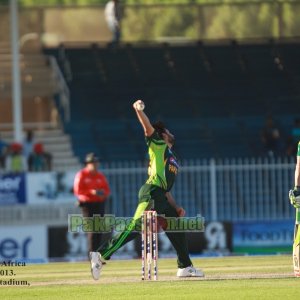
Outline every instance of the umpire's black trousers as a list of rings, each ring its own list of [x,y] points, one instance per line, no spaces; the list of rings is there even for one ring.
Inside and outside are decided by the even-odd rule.
[[[81,202],[79,206],[81,207],[83,217],[93,217],[93,215],[99,215],[103,216],[105,212],[105,202],[93,202],[89,203],[87,202],[83,203]],[[102,240],[102,233],[87,232],[88,247],[88,251],[96,251],[100,244]]]

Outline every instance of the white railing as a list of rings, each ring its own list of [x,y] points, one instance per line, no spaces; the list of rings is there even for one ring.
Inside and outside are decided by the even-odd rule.
[[[187,216],[193,217],[200,213],[208,221],[214,220],[221,221],[258,220],[275,220],[294,219],[295,210],[290,204],[288,198],[288,190],[293,187],[294,181],[295,160],[286,158],[268,159],[258,159],[208,160],[194,160],[182,161],[179,173],[172,191],[177,202],[185,208]],[[35,223],[41,220],[45,223],[67,224],[67,214],[73,212],[76,199],[72,192],[74,177],[78,170],[71,170],[64,173],[53,173],[26,174],[26,205],[11,205],[3,209],[4,205],[0,210],[0,224],[10,224]],[[111,199],[107,201],[107,213],[119,216],[132,217],[138,203],[138,191],[147,179],[147,166],[145,162],[123,162],[106,164],[102,162],[101,167],[109,182],[112,192]],[[3,192],[7,194],[5,178],[2,184]],[[45,207],[49,218],[44,218],[45,209],[39,206]],[[63,210],[58,210],[61,205],[65,205]],[[18,216],[15,220],[13,216]]]
[[[266,158],[251,159],[199,160],[182,161],[179,174],[172,192],[178,202],[186,209],[187,215],[194,216],[200,212],[207,220],[259,220],[288,219],[294,217],[294,210],[289,203],[288,194],[289,189],[293,187],[294,181],[295,160],[287,158],[270,159]],[[111,210],[114,214],[128,216],[132,215],[136,207],[139,187],[145,182],[147,169],[142,163],[126,163],[105,165],[104,171],[108,178],[112,189],[112,199]]]

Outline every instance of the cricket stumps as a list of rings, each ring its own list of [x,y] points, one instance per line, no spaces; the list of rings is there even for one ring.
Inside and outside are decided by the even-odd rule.
[[[142,280],[147,280],[145,279],[152,280],[152,272],[153,274],[153,279],[157,281],[158,275],[158,264],[157,266],[158,258],[158,241],[157,228],[158,230],[157,221],[157,211],[144,211],[141,217],[141,234],[142,266]],[[145,275],[147,270],[147,276]]]

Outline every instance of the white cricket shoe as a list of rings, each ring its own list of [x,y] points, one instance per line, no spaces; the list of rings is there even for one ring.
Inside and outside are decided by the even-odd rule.
[[[103,264],[105,264],[106,263],[101,260],[101,254],[98,252],[90,252],[89,255],[91,263],[91,273],[94,280],[98,280],[99,279],[101,270],[103,266]]]
[[[178,268],[177,275],[177,277],[204,277],[204,273],[200,270],[197,269],[192,266],[188,266],[190,267],[182,268]]]

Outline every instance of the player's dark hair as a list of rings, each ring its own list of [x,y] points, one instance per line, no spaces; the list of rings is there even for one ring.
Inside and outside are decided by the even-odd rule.
[[[157,132],[162,139],[162,133],[165,133],[165,130],[166,128],[163,122],[159,121],[156,122],[152,124],[153,127]]]

